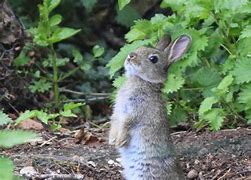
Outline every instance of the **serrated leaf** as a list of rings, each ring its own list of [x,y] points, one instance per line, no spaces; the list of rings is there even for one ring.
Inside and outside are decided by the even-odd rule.
[[[19,130],[1,130],[0,133],[0,147],[6,148],[10,148],[14,146],[15,145],[26,143],[38,137],[37,136],[35,133],[27,131]]]
[[[248,85],[242,88],[240,94],[239,92],[238,102],[242,104],[245,104],[245,109],[251,109],[251,84]]]
[[[218,90],[224,90],[228,89],[228,87],[232,84],[233,80],[233,78],[231,74],[226,76],[225,76],[222,81],[221,81],[217,87]]]
[[[46,124],[48,124],[48,121],[52,119],[54,119],[60,115],[58,114],[49,114],[45,112],[41,111],[36,111],[35,109],[35,116],[42,122]]]
[[[214,1],[214,7],[216,12],[223,11],[221,10],[226,10],[236,12],[237,10],[242,8],[242,6],[243,6],[249,1],[245,0],[237,0],[239,1],[233,0],[221,0],[219,1]]]
[[[61,111],[60,114],[61,115],[64,117],[77,117],[76,113],[75,115],[71,110],[63,110],[65,111]]]
[[[232,75],[236,77],[235,78],[237,84],[241,84],[246,82],[250,82],[251,80],[251,70],[250,72],[251,66],[251,59],[249,58],[244,58],[237,61],[237,62],[235,67],[232,72]]]
[[[172,110],[173,104],[169,102],[166,106],[167,113],[169,116],[172,112]]]
[[[133,25],[134,20],[136,20],[140,18],[141,18],[141,16],[137,10],[132,6],[128,5],[130,6],[125,7],[123,10],[119,11],[117,11],[116,21],[120,24],[129,28],[129,27]]]
[[[4,125],[12,122],[12,120],[7,114],[0,110],[0,126],[3,126]]]
[[[242,31],[240,37],[239,35],[239,39],[247,38],[251,37],[251,25],[249,25],[245,27]]]
[[[31,82],[33,83],[29,86],[29,90],[30,89],[32,93],[40,92],[43,93],[49,90],[52,86],[51,82],[49,82],[44,79],[39,79],[41,80],[37,81]]]
[[[223,114],[225,114],[223,110],[218,108],[216,108],[209,110],[205,115],[204,113],[203,118],[206,119],[209,124],[211,130],[218,131],[222,126],[224,121],[225,115]]]
[[[221,78],[219,72],[216,71],[216,69],[204,67],[203,67],[201,68],[197,71],[197,72],[192,75],[192,81],[196,82],[200,85],[204,87],[217,85],[220,82]]]
[[[130,3],[131,0],[118,0],[119,11],[120,10],[122,10],[126,5]]]
[[[213,104],[217,103],[218,101],[216,97],[208,97],[206,98],[202,101],[200,106],[199,109],[199,115],[202,116],[208,111],[212,109]]]
[[[173,74],[169,74],[168,77],[167,82],[166,82],[164,87],[163,92],[168,94],[171,93],[175,92],[181,88],[185,82],[185,79],[183,77]]]
[[[120,76],[113,81],[113,86],[117,88],[120,88],[124,82],[125,82],[126,78],[125,76]]]
[[[7,158],[0,157],[0,179],[3,180],[13,180],[14,172],[14,166],[11,160]]]
[[[64,111],[71,110],[84,105],[83,103],[77,103],[71,102],[64,105]]]
[[[76,34],[81,31],[80,29],[76,30],[71,28],[67,28],[66,27],[62,28],[56,28],[58,29],[54,31],[52,35],[48,40],[48,42],[52,44],[55,43],[59,42],[70,37],[75,35]]]
[[[28,110],[27,109],[24,113],[20,114],[20,116],[16,119],[15,124],[16,125],[20,123],[25,120],[32,118],[36,116],[36,110],[31,110],[33,111]]]
[[[237,43],[237,51],[241,56],[242,57],[250,57],[251,53],[251,48],[250,44],[251,40],[251,37],[247,38],[240,39]]]
[[[28,64],[31,59],[30,60],[30,56],[29,58],[24,51],[20,51],[22,52],[17,56],[19,57],[16,57],[14,61],[14,65],[18,67],[23,66]]]
[[[147,33],[145,33],[141,30],[136,28],[132,28],[125,36],[125,37],[127,41],[128,42],[132,42],[136,40],[140,40],[145,38],[146,34]]]
[[[175,126],[179,123],[181,122],[185,122],[186,121],[188,116],[187,115],[186,111],[184,110],[185,109],[179,106],[175,107],[173,110],[172,108],[172,112],[169,116],[170,122],[171,126]]]

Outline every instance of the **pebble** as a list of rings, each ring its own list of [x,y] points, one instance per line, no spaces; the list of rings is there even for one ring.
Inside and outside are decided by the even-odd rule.
[[[28,167],[23,167],[20,171],[20,173],[22,176],[31,177],[38,174],[38,173],[33,166],[26,166]]]
[[[198,172],[194,169],[193,169],[189,171],[187,175],[187,178],[190,179],[194,179],[198,177]]]

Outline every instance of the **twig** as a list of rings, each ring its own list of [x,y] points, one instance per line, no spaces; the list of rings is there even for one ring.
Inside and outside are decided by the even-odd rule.
[[[84,179],[84,175],[78,174],[46,174],[36,175],[32,175],[32,176],[27,174],[27,175],[25,174],[24,176],[28,178],[37,179],[57,179],[72,180],[80,180]]]
[[[109,93],[85,93],[72,90],[63,88],[60,88],[60,92],[66,92],[79,95],[90,96],[105,96],[106,97],[112,95]]]
[[[218,180],[225,179],[225,177],[231,170],[231,168],[229,168],[222,176],[218,178]]]
[[[40,147],[42,147],[53,140],[57,138],[57,136],[55,136],[46,141],[41,144]]]
[[[74,99],[68,100],[63,101],[63,103],[78,102],[91,102],[96,101],[109,99],[109,97],[95,97],[93,98],[78,99]]]

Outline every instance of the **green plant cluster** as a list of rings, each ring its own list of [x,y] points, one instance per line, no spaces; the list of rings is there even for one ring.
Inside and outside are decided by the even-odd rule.
[[[153,45],[166,33],[171,34],[173,39],[182,34],[190,35],[193,40],[192,46],[189,52],[183,58],[169,69],[168,78],[163,91],[168,97],[168,103],[167,107],[171,123],[174,125],[182,121],[188,121],[195,119],[195,127],[200,128],[204,127],[208,125],[213,130],[218,130],[224,125],[231,127],[240,122],[251,123],[251,47],[250,43],[251,39],[251,0],[189,0],[164,0],[160,3],[162,8],[171,8],[174,13],[170,16],[165,16],[161,14],[157,14],[149,20],[137,20],[125,37],[128,43],[120,51],[109,63],[110,73],[111,77],[117,77],[118,70],[122,68],[124,59],[129,52],[142,45]],[[118,85],[123,78],[119,78],[115,84]],[[123,7],[130,1],[124,1],[121,6]]]
[[[30,141],[33,139],[38,137],[35,133],[27,131],[21,130],[0,130],[0,148],[10,148],[16,145],[25,143]],[[3,180],[9,180],[20,179],[14,175],[14,166],[12,162],[9,158],[4,157],[0,155],[0,179]],[[0,128],[5,125],[7,125],[13,122],[8,116],[7,114],[0,110]]]

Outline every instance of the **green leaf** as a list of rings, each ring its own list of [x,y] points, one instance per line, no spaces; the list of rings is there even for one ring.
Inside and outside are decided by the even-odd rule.
[[[171,126],[175,126],[179,123],[181,122],[185,122],[187,120],[188,116],[185,110],[183,110],[185,109],[179,106],[178,106],[173,109],[172,110],[171,114],[169,115],[170,121]]]
[[[247,85],[241,89],[241,92],[239,93],[238,102],[241,104],[245,104],[245,109],[251,109],[251,84],[249,84]]]
[[[71,102],[64,105],[64,111],[71,110],[84,105],[83,103],[77,103]]]
[[[125,76],[120,76],[113,81],[113,86],[117,88],[120,88],[124,82],[125,82],[126,78]]]
[[[73,51],[72,52],[73,58],[74,56],[73,62],[77,63],[79,66],[82,62],[83,64],[83,57],[79,50],[75,48],[71,50]]]
[[[168,78],[166,82],[164,87],[163,92],[168,94],[171,93],[178,91],[183,85],[185,83],[185,79],[182,77],[174,74],[170,74],[169,73]]]
[[[204,99],[201,103],[199,110],[199,115],[202,116],[208,111],[212,109],[213,104],[217,103],[218,101],[216,97],[208,97]]]
[[[0,133],[0,147],[6,148],[10,148],[14,146],[15,145],[26,143],[38,137],[37,136],[35,133],[21,130],[1,130]]]
[[[210,126],[210,129],[216,131],[218,131],[222,126],[224,121],[225,115],[224,111],[223,110],[218,108],[215,108],[210,110],[205,114],[204,114],[203,118],[206,119]]]
[[[233,79],[232,75],[228,75],[224,77],[222,81],[221,81],[217,87],[218,90],[224,90],[222,91],[226,92],[226,89],[228,89],[228,87],[232,84],[233,80]]]
[[[122,10],[126,5],[130,3],[131,0],[118,0],[119,9]]]
[[[28,64],[30,60],[30,56],[29,58],[24,51],[20,51],[22,52],[17,56],[19,57],[16,57],[14,61],[14,65],[18,67],[23,66]]]
[[[29,90],[30,89],[32,93],[40,92],[43,93],[51,89],[52,85],[51,82],[49,82],[44,79],[41,79],[37,81],[33,81],[33,83],[29,86]]]
[[[246,82],[250,82],[251,80],[251,70],[250,72],[251,66],[251,58],[245,58],[238,60],[236,64],[235,68],[234,68],[232,73],[235,78],[237,84],[241,84]]]
[[[62,115],[64,117],[77,117],[77,115],[71,112],[73,111],[70,110],[63,110],[65,111],[60,111],[60,115]]]
[[[63,28],[58,28],[54,31],[52,35],[48,40],[48,42],[52,44],[55,43],[59,42],[72,36],[73,36],[79,32],[80,32],[80,29],[76,30],[71,28],[67,28],[65,27]]]
[[[0,179],[3,180],[13,180],[14,176],[13,178],[14,174],[14,166],[11,160],[7,158],[0,157]]]
[[[62,16],[58,14],[57,14],[53,16],[52,16],[49,21],[51,27],[55,26],[61,23],[62,19]]]
[[[60,115],[58,114],[49,114],[45,112],[41,111],[36,111],[35,109],[35,116],[42,122],[46,124],[48,124],[48,121],[52,119],[54,119]]]
[[[104,54],[105,50],[104,48],[98,45],[95,45],[92,50],[94,57],[96,58],[100,57]]]
[[[13,122],[12,121],[11,117],[10,119],[9,116],[2,111],[0,109],[0,126],[4,126],[3,125]]]
[[[48,11],[51,12],[53,10],[60,4],[61,0],[43,0],[47,2],[48,7]]]
[[[200,68],[197,72],[192,75],[192,81],[196,82],[200,85],[204,87],[210,86],[214,86],[218,84],[221,80],[221,78],[219,72],[216,71],[218,70],[211,68],[203,67],[201,68]]]
[[[36,116],[36,110],[31,110],[33,111],[27,110],[23,113],[16,119],[15,124],[16,125],[20,123],[25,120],[32,118]]]
[[[116,21],[120,24],[125,26],[129,28],[129,27],[133,25],[134,20],[136,20],[140,18],[141,18],[141,16],[136,9],[132,6],[128,6],[126,7],[122,10],[121,11],[117,11]]]

